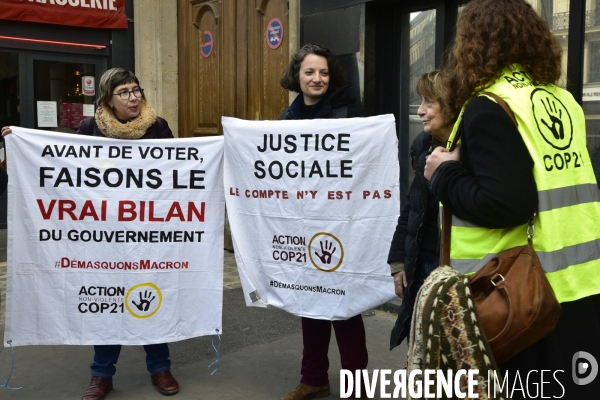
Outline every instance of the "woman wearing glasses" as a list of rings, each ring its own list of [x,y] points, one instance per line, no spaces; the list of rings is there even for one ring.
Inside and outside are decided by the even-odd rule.
[[[120,68],[114,68],[105,72],[99,81],[99,93],[98,106],[94,118],[88,118],[81,122],[77,133],[86,135],[125,139],[145,139],[174,138],[166,120],[157,116],[155,110],[148,105],[137,77],[130,71]]]
[[[82,120],[76,134],[106,137],[120,139],[167,139],[173,137],[167,121],[157,116],[155,110],[148,105],[138,79],[132,72],[122,68],[114,68],[105,72],[100,79],[98,106],[94,117]],[[81,400],[100,400],[113,389],[112,377],[116,371],[115,365],[120,355],[121,345],[95,345],[94,350],[94,360],[90,366],[92,378],[90,383]],[[179,389],[178,383],[170,372],[169,348],[165,342],[161,344],[145,345],[147,369],[151,375],[151,381],[163,395],[172,395],[178,393]],[[10,127],[3,127],[1,131],[2,136],[12,133]]]
[[[83,120],[78,129],[77,134],[93,136],[101,136],[120,139],[149,139],[174,138],[166,120],[157,116],[155,110],[147,103],[137,77],[130,71],[120,68],[114,68],[105,72],[100,79],[98,106],[94,117]],[[94,359],[90,366],[92,378],[89,386],[83,396],[83,400],[96,400],[104,398],[105,394],[112,390],[112,377],[116,370],[115,366],[121,350],[121,345],[95,345],[94,350]],[[157,386],[161,394],[170,395],[177,393],[179,389],[177,382],[170,372],[169,348],[166,343],[143,346],[146,352],[146,364],[153,384]]]

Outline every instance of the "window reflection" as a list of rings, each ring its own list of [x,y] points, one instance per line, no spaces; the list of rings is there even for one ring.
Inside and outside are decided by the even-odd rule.
[[[585,114],[586,122],[587,145],[597,179],[600,178],[600,13],[599,0],[587,0],[585,15],[585,32],[584,53],[582,106]],[[563,50],[563,72],[559,83],[562,87],[566,87],[566,75],[567,65],[569,17],[570,13],[569,0],[527,0],[534,8],[547,22]]]
[[[95,91],[94,87],[95,66],[91,64],[86,64],[41,60],[34,60],[34,91],[35,127],[41,129],[69,132],[75,132],[81,121],[86,117],[93,116],[94,110]],[[86,87],[91,87],[91,91],[85,91]]]
[[[566,88],[567,61],[568,49],[569,10],[569,0],[525,0],[528,1],[541,17],[546,21],[556,38],[563,51],[562,60],[562,72],[561,77],[558,83],[562,88]]]
[[[427,10],[421,12],[411,13],[410,18],[410,85],[409,90],[410,94],[409,99],[409,145],[411,145],[415,138],[423,129],[422,120],[417,116],[417,111],[421,102],[421,98],[415,91],[416,85],[421,75],[435,69],[435,34],[436,14],[435,10]],[[413,181],[414,173],[410,167],[409,182]]]
[[[584,57],[583,84],[582,103],[586,119],[587,144],[596,176],[597,180],[600,180],[600,1],[596,0],[586,0],[586,7],[585,24]]]

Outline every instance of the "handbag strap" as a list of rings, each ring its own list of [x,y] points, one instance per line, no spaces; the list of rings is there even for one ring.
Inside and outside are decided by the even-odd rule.
[[[452,214],[447,208],[442,206],[442,228],[440,242],[440,266],[450,266],[450,252],[451,234]],[[504,109],[515,125],[518,129],[518,124],[514,115],[514,114],[505,101],[497,95],[491,92],[484,92],[482,94],[492,98]],[[451,144],[449,151],[453,151],[455,149],[456,145],[460,138],[462,131],[462,119],[454,139]],[[531,219],[528,228],[528,238],[530,241],[533,234],[533,220],[535,213]],[[530,226],[531,228],[531,235],[530,232]]]
[[[499,105],[504,109],[513,122],[516,127],[518,128],[518,124],[514,115],[514,114],[507,104],[504,100],[494,93],[490,92],[481,93],[494,99],[497,103]]]

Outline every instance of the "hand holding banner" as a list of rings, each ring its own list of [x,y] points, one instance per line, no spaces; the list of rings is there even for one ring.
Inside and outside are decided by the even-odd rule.
[[[12,127],[13,133],[7,136],[9,181],[7,306],[5,338],[17,346],[33,344],[148,344],[170,342],[222,331],[221,322],[222,306],[224,205],[222,181],[223,138],[124,140],[73,135]]]

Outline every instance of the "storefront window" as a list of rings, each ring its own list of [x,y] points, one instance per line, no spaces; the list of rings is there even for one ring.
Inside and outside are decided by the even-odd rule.
[[[587,144],[596,176],[596,179],[600,181],[600,1],[596,0],[587,0],[586,5],[584,52],[583,83],[582,103],[586,121]]]
[[[67,132],[75,132],[83,118],[94,116],[95,88],[95,65],[43,60],[34,60],[33,68],[34,76],[34,93],[35,127],[40,129]]]
[[[548,24],[563,51],[562,62],[562,72],[561,77],[558,83],[562,88],[566,88],[566,84],[568,45],[569,15],[569,0],[527,0],[537,12]]]
[[[428,10],[410,14],[410,56],[409,103],[409,146],[411,146],[416,136],[423,131],[423,125],[421,120],[417,113],[419,107],[421,103],[421,98],[416,92],[415,88],[419,79],[424,73],[429,72],[435,69],[435,36],[436,14],[435,10]],[[414,175],[412,168],[410,168],[409,177],[409,182],[412,182]]]
[[[18,86],[19,74],[18,53],[0,52],[0,126],[21,126],[20,117],[19,88]]]

